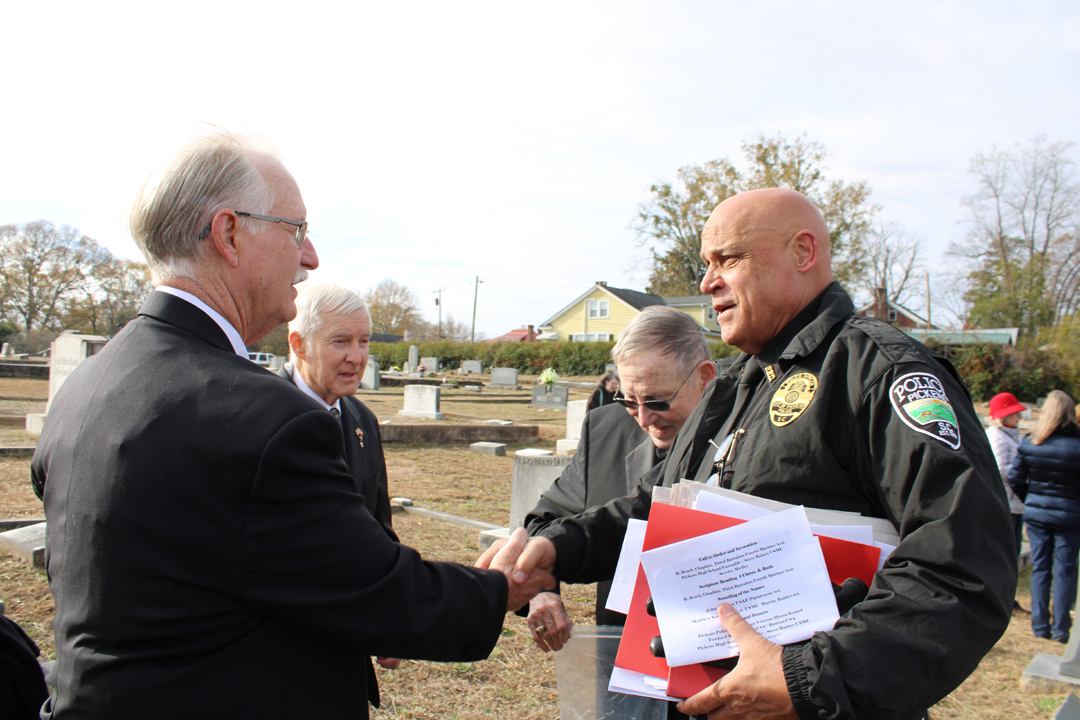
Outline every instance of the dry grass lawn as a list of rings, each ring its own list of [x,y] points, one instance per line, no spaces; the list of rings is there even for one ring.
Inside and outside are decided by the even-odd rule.
[[[559,716],[553,659],[534,647],[523,619],[508,615],[500,642],[488,660],[477,663],[436,663],[408,661],[396,671],[379,670],[383,707],[372,715],[376,718],[456,718],[463,720],[498,718],[537,720]],[[416,504],[494,523],[507,523],[513,459],[475,455],[462,448],[394,447],[386,450],[392,496],[411,497]],[[931,711],[935,720],[1003,720],[1015,718],[1051,718],[1066,696],[1023,693],[1019,677],[1036,652],[1061,655],[1065,646],[1031,637],[1028,615],[1015,614],[1006,634],[967,681]],[[6,602],[8,615],[23,626],[41,647],[45,657],[53,657],[52,626],[53,606],[44,575],[0,554],[0,598]],[[394,522],[403,542],[419,550],[428,559],[472,563],[479,553],[476,532],[408,515],[396,515]],[[0,459],[0,518],[40,516],[43,509],[29,487],[29,459]],[[565,415],[548,418],[522,403],[484,405],[462,399],[460,407],[469,415],[545,423],[547,437],[561,437]],[[592,623],[592,587],[570,586],[564,589],[574,622]],[[400,405],[400,397],[385,395],[376,403],[367,394],[362,396],[383,418],[392,419]],[[1030,607],[1026,573],[1016,596],[1024,607]],[[0,395],[14,395],[4,381],[0,378]],[[42,397],[30,387],[25,397]],[[445,412],[456,412],[446,403]]]

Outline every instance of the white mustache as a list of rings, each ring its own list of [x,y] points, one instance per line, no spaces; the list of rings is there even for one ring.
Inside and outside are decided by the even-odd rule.
[[[291,284],[298,284],[303,282],[307,280],[309,275],[309,271],[305,268],[301,267],[298,270]]]

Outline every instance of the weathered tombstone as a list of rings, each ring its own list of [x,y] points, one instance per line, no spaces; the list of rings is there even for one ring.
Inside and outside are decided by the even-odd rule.
[[[556,455],[566,455],[576,451],[581,437],[581,429],[587,410],[588,400],[576,400],[568,402],[566,407],[567,411],[566,438],[556,441]]]
[[[475,360],[466,360],[462,361],[461,372],[463,374],[478,374],[482,373],[482,365],[481,361]]]
[[[371,390],[380,390],[381,376],[380,368],[377,358],[369,357],[368,361],[363,374],[360,385],[361,388]]]
[[[13,350],[10,344],[5,342],[0,347],[0,356],[5,357],[13,357]]]
[[[411,345],[409,349],[408,360],[410,368],[412,368],[414,372],[419,363],[419,359],[418,348],[416,345]]]
[[[518,383],[518,377],[519,371],[515,368],[491,368],[491,380],[488,386],[495,388],[521,390],[522,388]]]
[[[407,374],[411,374],[413,365],[407,360],[403,365],[402,369],[402,373]]]
[[[438,371],[439,362],[437,357],[424,357],[420,359],[420,364],[425,365],[425,373],[434,373]]]
[[[402,415],[429,418],[441,420],[445,418],[444,414],[440,412],[440,388],[433,385],[406,385],[404,389],[404,409],[398,413]]]
[[[470,445],[471,452],[482,454],[497,456],[506,456],[506,444],[494,442],[475,442]]]
[[[531,405],[544,408],[566,409],[568,401],[568,389],[563,387],[542,385],[533,388],[532,393]]]
[[[70,332],[64,332],[51,343],[49,391],[46,409],[47,413],[58,390],[74,370],[80,364],[87,358],[98,353],[104,347],[108,340],[104,337]]]
[[[497,419],[484,420],[483,424],[489,425],[493,425],[504,426],[513,425],[513,421]]]
[[[610,363],[605,366],[605,374],[608,372],[612,372],[617,370],[616,364]]]
[[[1048,693],[1063,693],[1080,686],[1080,632],[1073,631],[1063,654],[1059,656],[1045,653],[1037,653],[1023,673],[1020,685],[1029,692]],[[1080,718],[1080,714],[1061,716],[1065,718]]]
[[[511,530],[522,526],[527,515],[536,505],[541,494],[548,489],[555,480],[561,476],[563,470],[572,460],[568,457],[545,456],[539,457],[525,457],[520,452],[515,456],[512,481],[510,520],[509,526]]]
[[[27,563],[29,567],[45,568],[44,551],[45,545],[46,523],[42,522],[0,533],[0,550],[3,550]]]
[[[1065,702],[1054,716],[1054,720],[1080,720],[1080,698],[1074,693],[1070,693]]]

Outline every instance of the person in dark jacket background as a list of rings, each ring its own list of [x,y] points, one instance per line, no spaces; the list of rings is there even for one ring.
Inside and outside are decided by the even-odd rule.
[[[602,406],[613,404],[615,393],[619,386],[619,376],[615,370],[611,370],[606,373],[598,382],[587,403],[587,412]]]
[[[1071,624],[1070,612],[1076,599],[1078,562],[1080,551],[1080,429],[1073,414],[1074,400],[1064,392],[1055,390],[1050,393],[1042,410],[1036,430],[1022,441],[1008,481],[1025,504],[1024,518],[1031,547],[1032,628],[1036,637],[1068,643]],[[1051,589],[1053,598],[1053,615],[1050,608]]]

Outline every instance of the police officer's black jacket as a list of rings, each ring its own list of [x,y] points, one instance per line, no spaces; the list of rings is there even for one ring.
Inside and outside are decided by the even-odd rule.
[[[1007,628],[1015,593],[1017,566],[1008,505],[992,453],[963,384],[947,361],[880,320],[857,317],[848,294],[834,282],[756,357],[743,354],[711,386],[683,428],[661,470],[665,487],[687,478],[703,481],[716,472],[723,487],[792,504],[856,512],[891,520],[902,541],[874,580],[866,599],[843,616],[831,632],[817,633],[806,645],[784,648],[784,671],[796,710],[802,718],[916,718],[960,684]],[[651,498],[647,488],[593,511],[555,523],[543,532],[557,545],[559,579],[578,583],[613,569],[628,518],[647,518]],[[721,469],[714,461],[717,445],[734,432],[732,451]]]

